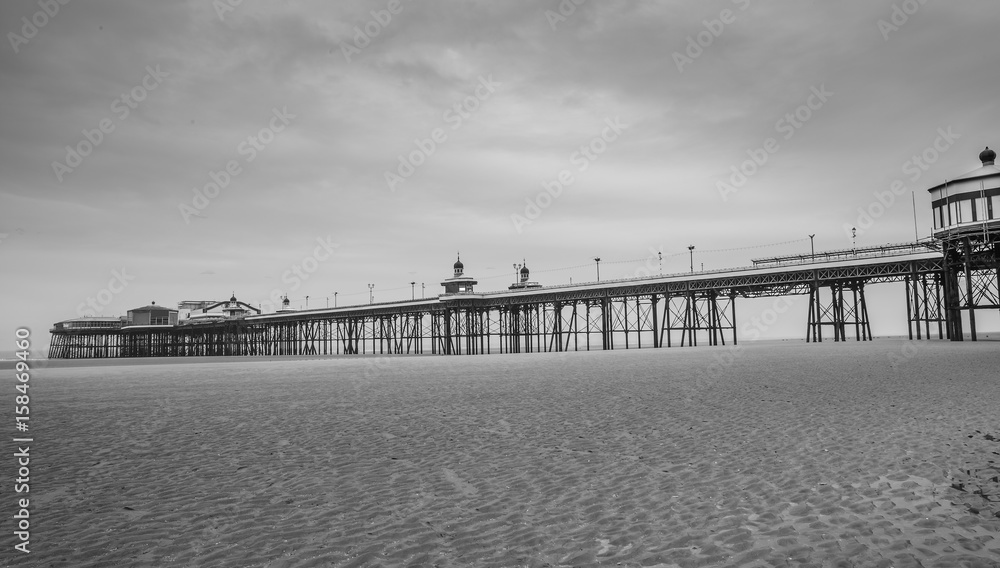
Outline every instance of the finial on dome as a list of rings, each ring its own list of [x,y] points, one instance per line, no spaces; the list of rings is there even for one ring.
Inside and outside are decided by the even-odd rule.
[[[979,158],[982,162],[984,166],[989,165],[994,165],[996,157],[996,153],[987,146],[984,151],[980,153]]]

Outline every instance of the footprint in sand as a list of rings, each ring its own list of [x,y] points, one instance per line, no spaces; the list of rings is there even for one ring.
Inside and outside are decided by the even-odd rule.
[[[612,548],[616,548],[611,543],[611,539],[597,539],[598,544],[600,545],[600,549],[597,551],[596,556],[609,555],[616,555],[623,554],[632,548],[632,544],[627,544],[619,550],[617,552],[611,553]]]
[[[599,556],[607,553],[611,548],[609,539],[597,539],[597,540],[601,547],[597,552],[598,557]]]
[[[448,468],[443,468],[443,473],[446,480],[454,485],[457,491],[467,497],[476,495],[480,492],[471,484],[462,479],[456,472]]]

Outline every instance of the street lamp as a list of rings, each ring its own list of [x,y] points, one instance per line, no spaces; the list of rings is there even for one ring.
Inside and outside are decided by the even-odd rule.
[[[690,256],[690,272],[693,273],[693,251],[696,247],[693,245],[689,245],[688,248]]]
[[[599,257],[595,257],[594,259],[596,263],[597,271],[597,280],[599,283],[600,279],[599,264],[601,259]]]
[[[423,283],[421,283],[422,291],[422,299],[424,299],[424,292],[425,284]]]
[[[336,309],[337,305],[337,297],[338,293],[336,290],[334,293],[334,306]]]
[[[811,243],[811,256],[815,256],[814,244],[814,240],[815,234],[810,234],[809,236]]]
[[[414,300],[415,298],[415,281],[411,281],[411,300]]]
[[[373,294],[374,284],[369,283],[368,285],[370,292],[370,304],[373,304]]]
[[[852,254],[856,254],[856,228],[852,226]]]
[[[305,297],[305,306],[307,310],[308,308],[308,301],[309,297],[307,294]]]

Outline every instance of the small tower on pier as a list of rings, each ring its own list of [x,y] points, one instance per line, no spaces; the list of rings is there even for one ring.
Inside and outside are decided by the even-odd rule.
[[[178,304],[179,309],[190,309],[191,311],[200,310],[200,313],[196,315],[189,315],[185,322],[200,321],[205,322],[215,320],[219,318],[230,319],[240,319],[248,315],[259,314],[260,310],[243,302],[238,301],[234,293],[228,301],[208,302],[186,301]],[[221,312],[215,310],[218,308]]]
[[[259,314],[260,310],[243,302],[238,301],[234,292],[229,301],[223,306],[223,312],[228,319],[239,319],[255,313]]]
[[[518,290],[535,288],[539,288],[542,286],[537,282],[530,282],[530,271],[524,262],[520,265],[515,264],[515,268],[519,268],[518,275],[519,273],[519,280],[508,287],[511,290]]]
[[[445,289],[444,294],[469,293],[473,292],[473,286],[479,283],[471,277],[464,275],[464,264],[460,261],[460,254],[457,260],[453,266],[454,272],[454,276],[442,282],[441,284]]]
[[[281,313],[292,312],[296,311],[290,305],[290,301],[286,293],[282,300],[281,308],[275,311],[277,313]]]
[[[941,243],[944,254],[944,270],[943,279],[945,318],[949,339],[960,342],[964,337],[962,311],[967,312],[972,341],[977,340],[976,310],[997,309],[1000,304],[1000,214],[1000,169],[995,164],[996,152],[987,147],[979,156],[982,166],[957,178],[930,188],[933,222],[933,237]]]

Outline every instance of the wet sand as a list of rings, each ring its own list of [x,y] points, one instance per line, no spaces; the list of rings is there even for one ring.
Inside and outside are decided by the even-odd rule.
[[[679,566],[1000,566],[1000,454],[1000,349],[996,343],[878,341],[870,344],[781,345],[554,354],[304,360],[40,369],[32,379],[32,555],[11,557],[17,566],[442,566]],[[5,477],[10,478],[11,460],[3,460]]]

